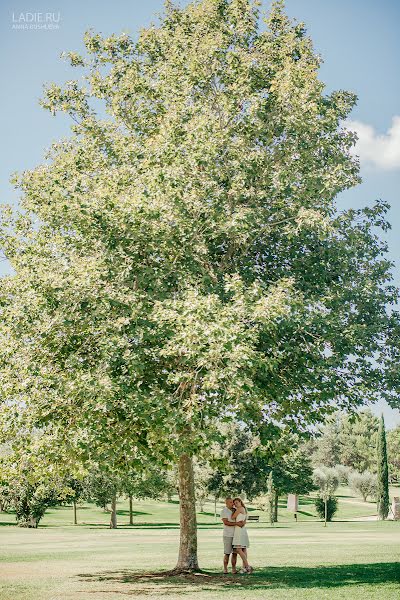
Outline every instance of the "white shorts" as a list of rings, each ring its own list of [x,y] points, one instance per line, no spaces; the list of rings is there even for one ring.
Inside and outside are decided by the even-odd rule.
[[[237,553],[236,549],[232,547],[233,537],[227,536],[223,536],[224,552],[224,554],[228,555],[232,553]]]

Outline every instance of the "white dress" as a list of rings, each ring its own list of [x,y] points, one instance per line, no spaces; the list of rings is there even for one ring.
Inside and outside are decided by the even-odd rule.
[[[246,524],[242,527],[235,526],[234,530],[235,528],[232,544],[234,548],[236,546],[248,548],[250,546],[249,539],[246,527]],[[247,518],[245,514],[239,513],[236,518],[236,522],[243,521]]]

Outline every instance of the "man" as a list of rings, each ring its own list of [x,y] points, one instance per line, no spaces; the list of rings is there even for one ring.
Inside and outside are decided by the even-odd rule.
[[[233,500],[230,496],[225,499],[225,505],[220,514],[221,519],[224,525],[223,533],[224,555],[223,564],[224,568],[223,573],[228,574],[229,557],[231,556],[232,574],[236,574],[237,552],[232,546],[232,542],[234,534],[235,526],[243,527],[244,522],[236,524],[234,520],[230,520],[233,513]]]

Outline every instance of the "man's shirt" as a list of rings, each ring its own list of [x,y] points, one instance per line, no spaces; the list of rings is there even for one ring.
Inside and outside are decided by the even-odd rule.
[[[234,535],[235,527],[233,526],[228,526],[224,524],[223,532],[223,536],[229,537],[233,537]],[[222,510],[220,514],[221,519],[225,518],[232,521],[231,517],[233,513],[232,512],[229,508],[225,506]]]

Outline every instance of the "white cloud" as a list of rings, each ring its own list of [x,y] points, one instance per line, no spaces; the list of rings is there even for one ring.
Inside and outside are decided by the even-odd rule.
[[[343,124],[349,130],[356,131],[359,138],[355,146],[352,150],[354,154],[360,157],[361,166],[366,163],[371,164],[382,169],[388,170],[400,168],[400,115],[393,116],[391,126],[385,134],[378,134],[372,126],[356,120],[346,120]]]

